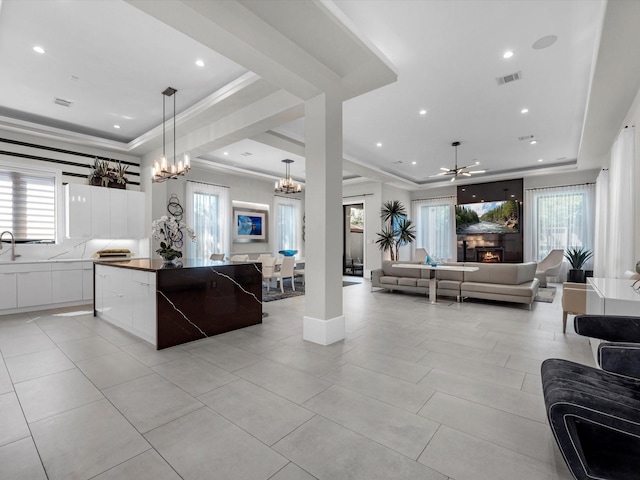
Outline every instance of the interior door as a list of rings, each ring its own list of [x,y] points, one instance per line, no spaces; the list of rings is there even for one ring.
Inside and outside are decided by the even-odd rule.
[[[359,276],[363,277],[364,257],[364,204],[343,205],[343,275]]]

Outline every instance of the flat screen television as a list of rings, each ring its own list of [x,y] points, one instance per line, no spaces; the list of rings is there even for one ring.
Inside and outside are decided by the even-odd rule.
[[[456,219],[456,233],[459,235],[472,234],[520,233],[519,214],[519,203],[515,200],[501,201],[487,202],[458,205],[455,207]]]

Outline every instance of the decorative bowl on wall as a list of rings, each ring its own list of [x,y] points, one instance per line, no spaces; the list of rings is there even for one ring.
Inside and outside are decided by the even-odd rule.
[[[298,250],[281,250],[277,253],[279,253],[285,256],[295,256],[298,252]]]

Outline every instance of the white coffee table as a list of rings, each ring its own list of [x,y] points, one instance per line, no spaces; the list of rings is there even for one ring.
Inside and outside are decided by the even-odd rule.
[[[437,282],[436,273],[438,270],[443,271],[448,271],[469,272],[478,271],[480,267],[473,267],[449,265],[437,265],[435,266],[427,264],[393,264],[392,267],[417,269],[430,271],[429,294],[429,300],[432,305],[437,303],[436,297]]]

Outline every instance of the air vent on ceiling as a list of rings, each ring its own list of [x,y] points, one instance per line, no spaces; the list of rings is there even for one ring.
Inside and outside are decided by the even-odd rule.
[[[239,155],[247,157],[252,155],[252,153],[248,152],[244,152]]]
[[[534,138],[534,135],[529,135],[525,136],[521,136],[517,138],[521,141],[530,140]]]
[[[512,74],[497,78],[497,81],[498,85],[502,85],[508,83],[518,80],[522,79],[522,74],[521,72],[517,72]]]
[[[404,162],[400,160],[397,161],[394,161],[393,164],[401,164]]]
[[[69,100],[61,99],[63,98],[54,97],[54,103],[61,106],[65,107],[69,107],[72,106],[73,102]]]

